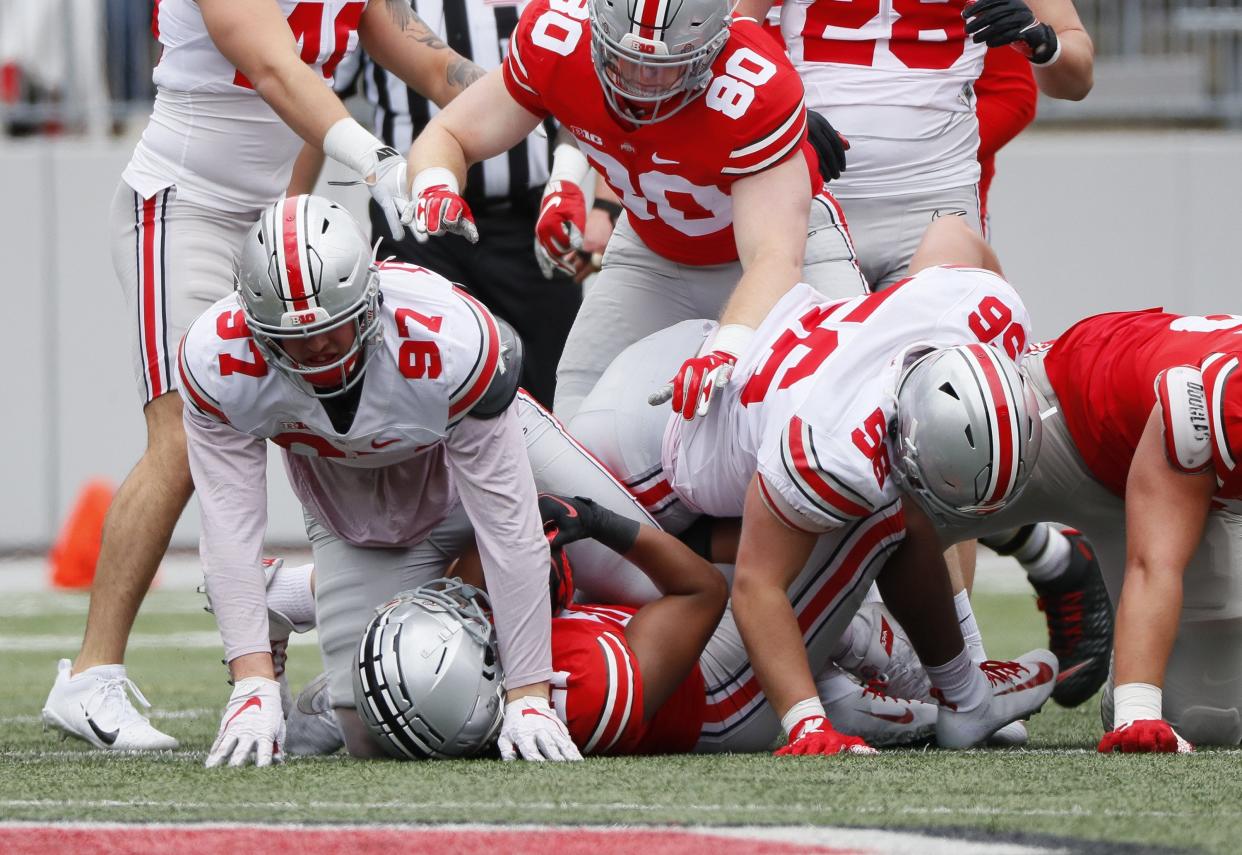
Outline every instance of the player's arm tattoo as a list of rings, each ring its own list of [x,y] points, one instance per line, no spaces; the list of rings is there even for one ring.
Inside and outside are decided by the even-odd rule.
[[[435,34],[417,14],[410,4],[409,0],[384,0],[392,18],[402,32],[415,41],[435,50],[447,48],[446,43]]]
[[[463,58],[449,64],[446,70],[447,83],[452,87],[463,90],[485,75],[485,71],[469,59]]]

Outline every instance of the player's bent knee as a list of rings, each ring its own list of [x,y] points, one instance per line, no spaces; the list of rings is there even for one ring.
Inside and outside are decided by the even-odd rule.
[[[1189,706],[1177,713],[1168,715],[1169,721],[1181,735],[1195,745],[1236,746],[1242,743],[1242,715],[1236,707],[1226,709],[1203,706]]]

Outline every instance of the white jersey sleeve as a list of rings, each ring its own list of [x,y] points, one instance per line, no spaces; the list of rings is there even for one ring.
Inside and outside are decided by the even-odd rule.
[[[201,525],[200,554],[208,595],[222,638],[226,663],[245,654],[270,651],[265,584],[261,563],[262,542],[267,520],[265,441],[239,432],[190,404],[182,408],[190,468],[200,506]]]
[[[464,418],[448,435],[448,461],[463,506],[474,527],[494,615],[501,659],[504,665],[506,686],[512,689],[551,678],[551,607],[548,589],[549,547],[542,528],[532,470],[525,451],[521,425],[513,405],[493,419]]]

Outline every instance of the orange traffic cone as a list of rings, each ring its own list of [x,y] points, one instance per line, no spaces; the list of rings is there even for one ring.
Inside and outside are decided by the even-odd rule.
[[[100,549],[104,519],[113,496],[113,488],[106,480],[96,479],[87,482],[82,488],[56,542],[49,553],[52,585],[57,588],[74,589],[86,589],[92,585]]]

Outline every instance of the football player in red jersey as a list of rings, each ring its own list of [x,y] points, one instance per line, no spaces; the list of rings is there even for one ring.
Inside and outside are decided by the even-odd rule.
[[[1038,347],[1023,362],[1043,413],[1043,445],[1026,492],[1009,507],[979,525],[948,529],[947,538],[978,535],[1035,520],[1056,520],[1083,530],[1097,550],[1108,591],[1117,609],[1114,673],[1100,705],[1106,732],[1100,751],[1189,751],[1188,741],[1236,746],[1242,738],[1242,524],[1235,512],[1242,488],[1235,450],[1242,446],[1242,392],[1237,373],[1242,316],[1179,316],[1155,310],[1098,315],[1079,322],[1049,345]]]
[[[555,413],[568,420],[612,359],[627,345],[678,320],[719,316],[720,331],[697,355],[690,353],[671,390],[673,405],[687,420],[705,411],[713,391],[726,382],[738,355],[772,305],[800,279],[833,298],[861,294],[863,284],[839,209],[825,192],[807,139],[802,84],[786,58],[753,21],[731,21],[728,0],[537,0],[525,8],[503,66],[470,89],[472,97],[438,114],[411,148],[412,202],[406,214],[416,234],[473,233],[472,217],[458,193],[468,165],[505,150],[550,114],[558,119],[626,208],[605,252],[600,277],[587,294],[559,366]],[[574,175],[553,174],[560,191],[545,199],[545,215],[573,210],[569,219],[580,232],[582,169]],[[539,229],[554,255],[569,245],[554,239],[557,228]]]

